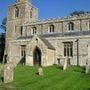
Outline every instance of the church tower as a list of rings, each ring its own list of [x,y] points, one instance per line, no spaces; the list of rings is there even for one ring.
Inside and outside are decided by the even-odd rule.
[[[8,6],[8,12],[7,19],[7,23],[6,38],[6,49],[9,49],[8,48],[9,44],[8,46],[9,42],[10,41],[16,39],[21,35],[22,31],[21,31],[23,28],[23,24],[27,22],[33,22],[37,20],[38,18],[38,9],[32,5],[32,0],[16,0],[16,3],[12,5]],[[9,50],[7,50],[5,50],[7,51]]]
[[[17,3],[23,2],[27,2],[28,1],[32,3],[31,1],[33,0],[16,0]]]

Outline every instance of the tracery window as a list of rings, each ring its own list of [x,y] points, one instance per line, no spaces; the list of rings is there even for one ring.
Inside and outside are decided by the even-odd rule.
[[[73,56],[73,42],[64,42],[64,54],[65,58],[66,56],[71,57]]]

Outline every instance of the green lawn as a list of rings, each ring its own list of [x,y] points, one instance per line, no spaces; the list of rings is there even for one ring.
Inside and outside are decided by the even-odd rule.
[[[90,77],[89,73],[87,76],[84,72],[84,68],[73,66],[69,67],[67,70],[63,71],[61,67],[54,65],[55,66],[45,67],[43,68],[44,72],[44,75],[43,76],[39,76],[35,73],[37,73],[37,69],[39,68],[35,67],[32,67],[19,65],[15,70],[14,81],[11,83],[7,84],[3,84],[0,79],[0,90],[90,90]]]

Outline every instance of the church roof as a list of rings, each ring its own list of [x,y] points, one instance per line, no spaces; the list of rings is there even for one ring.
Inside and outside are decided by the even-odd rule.
[[[52,44],[45,38],[54,37],[65,37],[70,36],[68,37],[73,36],[81,36],[90,35],[90,31],[76,31],[78,32],[73,31],[72,32],[68,32],[58,33],[46,34],[38,35],[38,36],[49,49],[51,49],[55,50],[56,49],[52,46],[54,45],[50,45]],[[24,40],[33,38],[33,35],[29,36],[26,36],[20,37],[16,40]]]
[[[55,50],[55,48],[50,44],[52,43],[48,43],[50,42],[46,39],[40,36],[38,36],[49,49],[51,49]]]
[[[43,37],[39,35],[37,36],[39,37],[41,41],[43,41],[44,44],[50,49],[56,50],[55,49],[53,46],[53,45],[50,44],[48,40]],[[28,39],[33,38],[33,34],[32,36],[23,37],[19,37],[18,40]]]
[[[69,32],[57,33],[53,32],[55,33],[51,33],[39,35],[41,37],[48,37],[46,38],[51,37],[60,37],[73,36],[81,36],[90,35],[90,31],[67,31]],[[33,37],[33,35],[29,36],[22,36],[17,39],[29,39]]]
[[[47,37],[61,37],[74,36],[81,36],[90,35],[90,31],[66,31],[68,32],[58,33],[53,33],[47,34],[43,34],[40,36]]]

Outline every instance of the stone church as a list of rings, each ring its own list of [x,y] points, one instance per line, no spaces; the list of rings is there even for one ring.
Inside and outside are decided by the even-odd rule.
[[[47,66],[55,64],[63,64],[66,57],[67,59],[67,56],[70,60],[70,63],[74,65],[85,65],[86,63],[88,52],[88,44],[90,41],[90,13],[88,13],[77,15],[69,16],[58,18],[49,19],[43,20],[39,20],[38,17],[38,8],[32,5],[32,1],[30,0],[16,0],[16,3],[12,5],[8,6],[7,24],[6,37],[6,43],[5,54],[8,58],[7,57],[7,62],[11,62],[15,64],[22,63],[23,63],[26,65],[35,66],[33,65]]]

